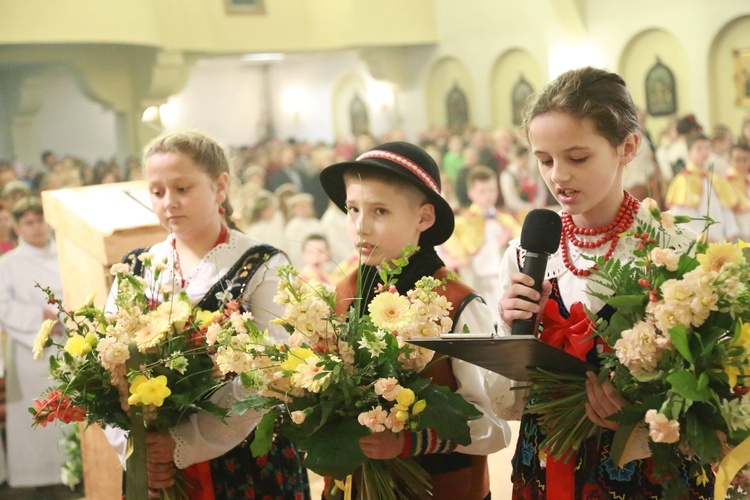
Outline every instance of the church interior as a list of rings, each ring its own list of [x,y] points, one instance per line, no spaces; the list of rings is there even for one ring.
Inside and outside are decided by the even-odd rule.
[[[54,0],[2,0],[0,40],[0,193],[5,204],[17,193],[47,193],[45,208],[67,200],[54,191],[113,182],[141,180],[140,159],[144,146],[163,133],[193,129],[211,136],[232,151],[233,202],[240,227],[250,234],[262,210],[273,204],[288,218],[314,219],[317,229],[329,203],[320,189],[295,179],[273,180],[290,165],[296,165],[313,180],[323,167],[390,139],[420,144],[438,160],[464,154],[461,166],[470,164],[468,149],[500,159],[493,169],[498,172],[525,154],[520,127],[527,99],[564,71],[589,65],[621,74],[638,109],[653,152],[645,175],[632,179],[633,192],[650,193],[662,204],[671,171],[669,149],[685,119],[698,125],[716,145],[729,134],[732,144],[750,140],[750,3],[746,0],[407,0]],[[76,224],[59,214],[49,221],[58,234],[61,257],[87,253],[73,244],[96,233],[134,249],[137,238],[130,230],[156,224],[155,219],[109,228],[93,214],[73,207],[69,216],[95,228],[78,236]],[[4,465],[0,498],[86,498],[82,484],[69,493],[27,485],[14,486]],[[490,457],[492,498],[509,498],[512,445]],[[301,265],[300,227],[314,227],[310,223],[255,233],[282,248]],[[88,279],[120,256],[108,248],[88,272],[62,268],[63,281]],[[328,244],[335,261],[345,259],[351,248],[336,246],[332,235]],[[103,214],[128,209],[107,203],[106,195],[98,197]],[[88,462],[94,464],[103,444],[91,438]],[[6,423],[4,432],[34,432],[26,425]],[[444,182],[458,207],[463,204],[455,184]],[[320,478],[311,476],[314,499],[322,487]],[[3,464],[17,460],[6,445]],[[96,491],[95,479],[86,476],[86,490]],[[750,223],[733,236],[750,233]],[[122,203],[137,203],[138,192]],[[164,236],[158,230],[149,236],[156,241]],[[314,212],[302,216],[309,201]],[[519,232],[521,219],[508,230]],[[519,422],[510,423],[515,438]],[[89,294],[80,290],[75,302]]]

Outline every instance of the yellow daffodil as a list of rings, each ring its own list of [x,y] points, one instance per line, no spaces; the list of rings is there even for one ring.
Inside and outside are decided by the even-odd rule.
[[[750,375],[750,370],[744,366],[741,369],[734,364],[728,364],[723,366],[724,370],[728,377],[729,386],[733,389],[737,385],[738,377],[742,376],[746,376]]]
[[[38,360],[41,356],[48,340],[51,332],[54,326],[57,322],[57,320],[51,320],[49,319],[44,321],[36,337],[34,342],[32,351],[34,360]]]
[[[396,412],[396,419],[401,422],[405,422],[409,419],[409,415],[408,411],[400,410]]]
[[[307,348],[298,347],[291,349],[285,361],[281,363],[281,368],[284,370],[294,371],[296,368],[308,358],[316,355],[311,349]]]
[[[412,415],[417,415],[422,412],[426,408],[427,404],[425,400],[420,400],[415,403],[414,404],[412,408]]]
[[[73,356],[80,357],[84,356],[92,351],[93,347],[91,343],[83,336],[79,334],[73,334],[67,341],[64,347],[64,350]]]
[[[750,323],[741,322],[741,328],[739,336],[737,340],[737,344],[743,347],[746,352],[750,352]]]
[[[215,317],[219,316],[219,313],[210,311],[200,310],[195,316],[195,320],[199,327],[204,327],[212,323]]]
[[[130,391],[131,395],[128,399],[128,403],[132,405],[140,404],[147,405],[153,404],[158,407],[162,406],[166,398],[171,394],[171,390],[167,386],[167,380],[166,376],[162,375],[150,379],[143,375],[138,375],[131,384]]]
[[[701,471],[695,475],[696,479],[696,484],[699,486],[703,486],[707,484],[708,482],[708,478],[705,469],[701,468]]]

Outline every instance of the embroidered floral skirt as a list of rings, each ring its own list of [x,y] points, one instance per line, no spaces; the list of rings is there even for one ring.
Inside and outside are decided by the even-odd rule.
[[[580,448],[575,459],[574,488],[574,498],[583,500],[626,498],[630,500],[645,499],[662,499],[663,495],[661,486],[653,482],[653,461],[649,459],[630,461],[621,470],[609,455],[614,432],[605,430],[598,436],[588,439]],[[545,499],[547,490],[546,477],[546,457],[538,452],[538,446],[545,437],[535,415],[523,415],[517,445],[513,460],[513,500]],[[713,499],[714,476],[712,471],[706,469],[704,475],[698,474],[691,476],[689,464],[681,469],[690,499]]]
[[[255,458],[249,449],[254,433],[243,443],[224,455],[210,462],[215,498],[219,500],[230,499],[309,500],[310,495],[307,470],[301,466],[299,454],[290,441],[277,433],[271,449],[267,455]]]

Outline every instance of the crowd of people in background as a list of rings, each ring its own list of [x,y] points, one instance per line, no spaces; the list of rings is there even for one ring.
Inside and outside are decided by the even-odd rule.
[[[381,143],[407,140],[402,131],[397,130],[376,138],[369,135],[337,139],[334,144],[276,140],[234,148],[230,197],[235,224],[249,236],[284,250],[303,276],[333,285],[357,265],[357,255],[346,233],[346,215],[328,200],[320,181],[320,172],[331,164],[352,160]],[[556,206],[540,175],[535,156],[516,131],[471,129],[459,133],[435,126],[413,141],[433,157],[440,169],[444,196],[456,214],[456,227],[452,237],[437,250],[450,270],[455,271],[493,305],[501,299],[498,277],[503,253],[511,240],[519,235],[524,216],[532,209]],[[707,214],[717,223],[708,235],[710,240],[750,240],[750,116],[737,131],[721,124],[705,130],[691,114],[673,119],[655,141],[644,127],[638,154],[625,170],[624,187],[637,198],[652,197],[662,208],[699,218]],[[14,206],[47,190],[143,179],[139,158],[129,158],[124,166],[114,161],[101,161],[93,166],[73,156],[59,157],[54,151],[43,152],[38,167],[0,159],[0,255],[18,246],[18,221],[13,219]],[[694,227],[699,233],[706,223],[698,219]],[[4,406],[0,408],[0,419],[5,417]]]
[[[285,250],[295,266],[308,268],[307,273],[331,284],[354,263],[353,249],[345,235],[345,215],[329,204],[319,180],[320,170],[336,162],[351,160],[380,143],[407,139],[402,131],[396,130],[377,138],[363,134],[352,139],[340,137],[333,143],[277,140],[233,148],[233,191],[230,196],[237,225],[249,235]],[[545,188],[532,153],[515,130],[469,129],[460,133],[434,126],[413,141],[433,157],[441,169],[444,195],[458,217],[456,234],[439,251],[448,264],[481,290],[483,277],[496,275],[498,254],[519,231],[526,213],[532,209],[553,206],[555,201]],[[664,208],[698,217],[704,213],[707,205],[713,205],[711,216],[717,223],[711,233],[711,239],[750,239],[750,204],[747,186],[750,167],[750,117],[745,120],[736,132],[726,125],[715,125],[710,131],[702,127],[692,114],[673,118],[655,141],[643,126],[642,147],[625,172],[625,187],[637,198],[652,197]],[[0,254],[14,247],[15,240],[10,213],[17,200],[46,190],[142,179],[140,159],[130,156],[124,166],[111,159],[91,165],[73,156],[60,157],[53,151],[42,152],[38,167],[0,160]],[[712,173],[713,185],[697,205],[687,191],[694,188],[689,176]],[[304,248],[309,239],[325,256]]]

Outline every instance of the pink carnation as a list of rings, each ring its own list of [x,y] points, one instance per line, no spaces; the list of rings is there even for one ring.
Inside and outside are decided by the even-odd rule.
[[[647,410],[644,420],[649,426],[649,435],[654,442],[665,443],[674,443],[679,440],[680,432],[680,425],[678,421],[674,420],[669,420],[665,415],[658,413],[656,409]]]

